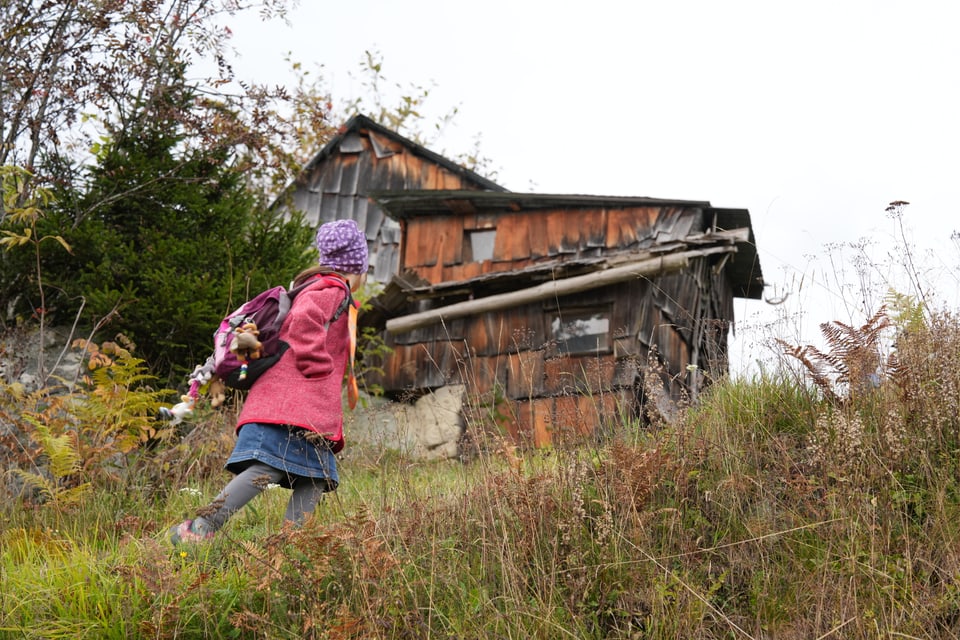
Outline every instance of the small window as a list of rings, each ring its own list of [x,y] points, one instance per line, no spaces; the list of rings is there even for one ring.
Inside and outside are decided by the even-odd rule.
[[[551,322],[551,332],[560,352],[566,354],[576,354],[599,353],[608,351],[610,347],[609,329],[610,325],[609,311],[600,310],[574,310],[554,313]]]
[[[481,230],[473,230],[465,232],[464,241],[463,262],[481,262],[493,259],[496,234],[496,229],[485,229]]]

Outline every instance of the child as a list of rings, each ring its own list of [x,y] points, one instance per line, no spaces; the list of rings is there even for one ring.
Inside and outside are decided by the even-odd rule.
[[[249,391],[239,416],[237,442],[225,467],[235,476],[208,507],[200,510],[201,515],[171,528],[171,539],[174,544],[196,542],[212,538],[231,516],[272,483],[293,490],[284,515],[285,521],[300,525],[312,513],[322,494],[337,489],[338,477],[335,454],[343,448],[341,385],[350,353],[349,313],[345,313],[327,327],[330,318],[347,294],[341,287],[324,282],[320,275],[341,277],[354,292],[364,284],[368,267],[368,253],[365,235],[353,220],[339,220],[321,225],[316,238],[320,264],[297,275],[294,285],[313,279],[317,282],[298,293],[281,329],[279,338],[290,345],[278,362],[264,372]]]

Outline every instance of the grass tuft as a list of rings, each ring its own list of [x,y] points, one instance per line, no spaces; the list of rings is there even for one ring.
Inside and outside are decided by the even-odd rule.
[[[116,637],[425,638],[871,638],[884,637],[947,638],[960,636],[960,417],[960,372],[950,365],[960,353],[960,320],[941,312],[897,335],[895,357],[877,383],[851,394],[821,392],[824,381],[771,372],[750,380],[718,380],[673,419],[645,427],[625,422],[602,439],[571,436],[545,450],[490,442],[466,461],[425,463],[387,452],[343,457],[340,487],[299,530],[281,526],[286,492],[269,489],[208,544],[176,550],[166,541],[167,529],[210,499],[226,479],[221,467],[230,445],[230,419],[212,413],[182,439],[168,439],[118,455],[105,456],[110,440],[96,439],[99,464],[45,477],[64,488],[90,483],[78,509],[48,492],[20,493],[0,506],[0,636],[32,638]],[[31,413],[54,433],[70,421],[65,413]],[[41,457],[26,447],[17,462],[32,473],[44,473]],[[499,432],[493,422],[468,425],[478,435]],[[2,415],[16,415],[16,397],[7,395]],[[114,407],[103,412],[120,420]]]

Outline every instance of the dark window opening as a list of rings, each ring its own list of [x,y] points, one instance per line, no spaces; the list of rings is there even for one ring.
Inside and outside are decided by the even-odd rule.
[[[551,319],[551,329],[552,337],[556,341],[559,352],[570,355],[608,352],[610,348],[610,313],[606,310],[572,310],[555,312]]]

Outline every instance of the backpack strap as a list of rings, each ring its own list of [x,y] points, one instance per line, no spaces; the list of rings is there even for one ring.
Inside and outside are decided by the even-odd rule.
[[[277,316],[279,324],[283,324],[281,323],[288,313],[292,305],[293,299],[297,292],[295,291],[289,291],[284,294],[279,296]]]
[[[347,289],[347,294],[337,308],[327,323],[327,327],[338,319],[353,303],[351,292]]]
[[[281,296],[278,318],[283,319],[288,313],[294,299],[300,292],[316,284],[320,280],[328,286],[335,286],[343,289],[346,295],[325,324],[325,329],[329,329],[329,326],[339,318],[353,302],[352,294],[349,284],[340,278],[335,276],[323,274],[318,274],[313,278],[306,281],[297,286],[290,289],[285,296]]]
[[[343,289],[346,295],[325,324],[325,328],[329,328],[353,303],[352,293],[349,284],[339,277],[328,275],[318,275],[316,279],[323,282],[329,286],[335,286]],[[313,284],[312,280],[309,284]]]

